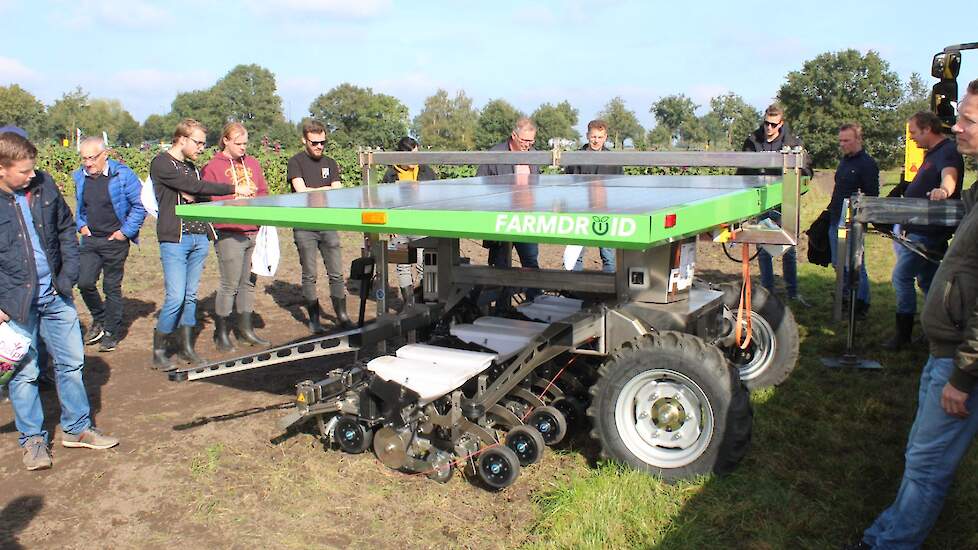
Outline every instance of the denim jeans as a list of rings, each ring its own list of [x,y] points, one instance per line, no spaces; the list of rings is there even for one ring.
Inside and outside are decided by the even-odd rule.
[[[612,248],[599,247],[599,253],[602,263],[602,271],[612,273],[616,271],[616,251]],[[573,270],[576,271],[583,271],[585,250],[581,254],[578,258]]]
[[[125,264],[130,250],[129,240],[109,240],[105,237],[82,236],[80,248],[80,270],[78,284],[79,291],[95,322],[101,323],[104,329],[111,334],[118,336],[122,318],[123,307],[122,284]],[[97,288],[97,282],[101,273],[103,281],[104,302]]]
[[[197,292],[205,261],[209,251],[209,242],[206,235],[184,233],[179,243],[164,242],[160,243],[160,256],[164,274],[165,296],[157,324],[157,331],[166,334],[173,332],[177,326],[196,326]]]
[[[339,235],[336,231],[319,231],[294,229],[294,241],[297,247],[301,269],[301,284],[303,297],[307,303],[318,301],[317,282],[320,257],[325,266],[329,284],[331,298],[344,298],[346,292],[344,282],[341,243]]]
[[[865,257],[860,270],[859,279],[859,283],[856,294],[857,299],[868,304],[870,301],[870,290],[868,278],[868,273],[866,269]],[[838,251],[838,229],[841,222],[841,218],[834,218],[830,220],[828,234],[832,260],[834,266],[835,264]],[[843,292],[848,296],[848,272],[844,276],[844,287]]]
[[[905,455],[905,470],[895,501],[878,516],[872,525],[864,532],[863,541],[874,548],[897,549],[916,549],[923,543],[940,513],[949,487],[953,480],[957,467],[978,432],[978,392],[973,392],[967,400],[967,408],[971,414],[965,420],[947,415],[941,407],[941,395],[944,387],[955,368],[952,358],[938,358],[930,356],[921,375],[917,410],[914,422],[909,434]]]
[[[892,273],[892,282],[896,296],[896,314],[916,314],[916,296],[915,281],[926,296],[939,265],[928,260],[902,246],[896,246],[897,260]],[[908,232],[905,237],[912,242],[921,244],[929,251],[941,255],[947,250],[948,243],[946,238]]]
[[[254,311],[256,276],[251,270],[256,235],[241,232],[218,230],[218,239],[214,244],[219,263],[220,281],[215,300],[215,312],[217,316],[228,317],[234,308],[240,313],[250,313]]]
[[[782,256],[783,274],[787,293],[790,298],[798,295],[797,272],[797,254],[796,247],[790,245]],[[758,247],[757,259],[760,273],[761,283],[764,288],[773,293],[774,285],[774,278],[773,259],[772,255],[762,248]],[[761,220],[768,218],[780,225],[781,219],[781,212],[774,210],[762,215]]]
[[[9,384],[9,396],[13,406],[16,426],[20,434],[19,441],[22,446],[31,437],[40,436],[48,442],[48,434],[43,428],[43,412],[37,381],[39,375],[37,342],[40,336],[46,344],[47,352],[52,356],[58,395],[61,406],[60,428],[68,434],[79,434],[91,426],[89,403],[83,381],[84,352],[77,311],[71,300],[58,295],[46,303],[32,305],[26,324],[21,324],[9,319],[8,324],[17,332],[31,338],[31,346],[29,352],[21,362]]]

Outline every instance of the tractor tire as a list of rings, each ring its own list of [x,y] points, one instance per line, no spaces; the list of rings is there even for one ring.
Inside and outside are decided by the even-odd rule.
[[[750,443],[752,416],[748,392],[719,349],[692,335],[669,331],[664,331],[640,340],[636,346],[625,349],[612,356],[600,367],[598,380],[591,389],[592,403],[587,412],[593,427],[591,434],[601,445],[603,458],[614,460],[660,477],[669,482],[710,473],[722,474],[731,471],[746,453]]]
[[[740,350],[734,345],[723,349],[724,353],[739,373],[741,379],[750,391],[778,385],[787,379],[797,364],[799,356],[799,340],[798,327],[791,310],[777,298],[769,293],[762,287],[753,287],[752,291],[751,310],[752,338],[747,350]],[[714,287],[723,292],[725,324],[732,330],[735,326],[740,297],[740,285],[736,283],[727,283]]]

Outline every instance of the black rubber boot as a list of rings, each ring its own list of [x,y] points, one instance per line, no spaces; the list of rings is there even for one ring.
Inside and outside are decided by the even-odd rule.
[[[318,301],[314,301],[312,302],[308,302],[305,307],[308,313],[308,323],[307,325],[310,331],[315,334],[320,334],[325,332],[325,331],[321,324],[320,319],[321,309]]]
[[[857,320],[865,320],[868,318],[868,314],[870,307],[869,303],[862,300],[857,299],[855,307],[855,316]]]
[[[153,343],[153,368],[164,372],[174,370],[175,366],[167,355],[167,351],[166,346],[168,334],[162,333],[158,330],[154,330]]]
[[[190,326],[179,326],[177,330],[179,343],[178,347],[177,356],[182,360],[191,365],[204,365],[207,361],[197,355],[194,349],[193,332],[194,327]]]
[[[218,350],[224,352],[235,350],[235,347],[230,337],[230,332],[229,317],[214,316],[215,324],[214,341]]]
[[[253,312],[239,313],[238,326],[238,332],[239,340],[248,345],[267,347],[271,345],[271,342],[263,339],[254,333],[253,322]]]
[[[914,318],[914,314],[902,314],[898,313],[896,316],[896,330],[894,336],[882,344],[883,349],[889,351],[897,351],[908,348],[912,345],[912,333]]]
[[[403,311],[406,309],[415,305],[415,290],[413,286],[407,286],[405,287],[400,287],[400,292],[402,300],[401,309],[398,311]]]
[[[351,329],[355,326],[349,317],[346,308],[346,297],[341,298],[331,297],[331,300],[337,320],[337,325],[344,329]]]

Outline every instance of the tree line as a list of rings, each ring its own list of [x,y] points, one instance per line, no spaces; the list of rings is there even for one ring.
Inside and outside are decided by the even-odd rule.
[[[17,84],[0,88],[0,123],[24,127],[35,140],[59,140],[72,135],[77,127],[87,134],[107,133],[110,143],[120,145],[167,141],[178,119],[192,117],[207,125],[212,144],[226,121],[244,122],[255,140],[265,138],[270,143],[294,144],[298,135],[296,124],[286,119],[273,72],[254,64],[236,66],[209,88],[177,94],[166,114],[152,114],[140,125],[118,100],[93,98],[79,87],[47,106]],[[837,158],[836,129],[842,122],[855,121],[863,125],[866,149],[886,167],[896,165],[902,156],[903,123],[910,114],[927,107],[927,87],[916,72],[905,84],[876,51],[848,50],[821,54],[787,75],[775,96],[785,109],[787,122],[803,139],[817,166],[832,166]],[[329,128],[332,145],[337,148],[374,147],[389,149],[404,135],[413,134],[425,147],[437,150],[481,150],[507,138],[517,118],[526,115],[504,99],[492,99],[479,109],[463,90],[453,96],[441,88],[426,99],[420,113],[411,120],[408,108],[396,97],[344,82],[312,100],[307,116],[320,120]],[[609,139],[616,148],[656,149],[739,150],[746,136],[760,125],[761,112],[734,92],[711,97],[706,114],[696,115],[701,107],[683,93],[662,96],[647,109],[655,124],[647,130],[621,97],[611,98],[594,117],[603,119],[609,124]],[[573,147],[581,143],[579,110],[566,101],[544,103],[528,114],[538,125],[536,148]]]

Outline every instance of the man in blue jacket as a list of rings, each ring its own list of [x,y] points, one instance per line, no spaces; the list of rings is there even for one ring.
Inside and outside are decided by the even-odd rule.
[[[43,338],[53,359],[61,408],[62,446],[105,449],[118,445],[118,440],[102,434],[92,426],[89,405],[82,378],[84,359],[78,316],[72,301],[72,289],[78,277],[78,251],[73,217],[58,188],[49,175],[34,171],[37,149],[25,138],[15,133],[1,133],[0,138],[0,323],[5,323],[17,333],[32,340],[30,349],[18,366],[8,386],[21,445],[24,449],[23,461],[28,470],[50,468],[52,464],[37,383],[39,373],[36,347],[39,336]]]
[[[92,323],[84,337],[84,344],[92,345],[101,341],[99,352],[114,351],[118,341],[123,309],[122,282],[131,241],[136,241],[146,214],[140,198],[141,182],[130,168],[108,157],[105,145],[100,137],[87,137],[81,141],[79,150],[82,158],[82,166],[72,174],[75,182],[77,205],[77,228],[81,235],[79,285],[81,295],[92,316]],[[104,302],[96,287],[100,272],[103,278]]]

